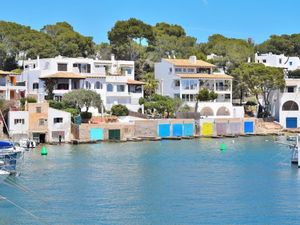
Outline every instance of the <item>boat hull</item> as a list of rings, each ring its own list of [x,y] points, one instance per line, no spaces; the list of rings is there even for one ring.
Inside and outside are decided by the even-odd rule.
[[[1,183],[11,174],[9,172],[2,170],[0,170],[0,183]]]
[[[6,154],[0,154],[0,161],[3,161],[4,163],[4,164],[0,166],[0,170],[6,170],[4,171],[14,172],[16,171],[16,167],[17,163],[18,153],[8,153]]]

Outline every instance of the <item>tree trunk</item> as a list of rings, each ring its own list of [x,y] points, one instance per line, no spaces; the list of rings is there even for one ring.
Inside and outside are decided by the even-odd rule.
[[[196,101],[195,108],[194,116],[194,120],[197,120],[197,116],[198,106],[198,102],[200,101]]]
[[[242,105],[243,99],[243,90],[241,88],[240,93],[240,105]]]

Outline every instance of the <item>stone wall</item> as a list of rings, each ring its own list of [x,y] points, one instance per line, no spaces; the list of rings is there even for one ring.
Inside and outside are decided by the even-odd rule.
[[[135,127],[134,136],[137,137],[157,137],[157,121],[155,120],[138,120],[140,121],[135,121]]]

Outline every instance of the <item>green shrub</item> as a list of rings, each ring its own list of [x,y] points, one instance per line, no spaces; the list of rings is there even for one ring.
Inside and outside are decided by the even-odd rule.
[[[81,112],[80,114],[82,119],[86,120],[87,119],[91,119],[92,117],[92,113],[88,112]]]
[[[129,111],[127,107],[123,105],[119,104],[118,105],[114,105],[111,109],[112,115],[119,116],[127,116],[129,113]]]
[[[254,101],[247,101],[245,105],[250,106],[256,106],[258,104]]]
[[[48,102],[50,107],[52,108],[59,109],[60,110],[65,108],[65,106],[63,102],[59,102],[54,100],[49,100]]]
[[[36,103],[38,101],[36,99],[32,97],[28,97],[27,100],[28,103]]]
[[[22,98],[21,97],[20,102],[23,109],[27,100],[28,103],[35,103],[38,101],[34,98],[32,97],[28,97],[26,98]]]
[[[63,110],[72,114],[70,115],[73,117],[77,115],[78,115],[78,110],[74,108],[67,108]]]
[[[139,105],[141,105],[145,103],[145,100],[142,96],[139,100]]]

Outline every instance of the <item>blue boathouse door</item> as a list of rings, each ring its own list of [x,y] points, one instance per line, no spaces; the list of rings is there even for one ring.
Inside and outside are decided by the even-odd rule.
[[[286,128],[297,128],[298,127],[297,124],[297,117],[287,117],[286,120]]]

